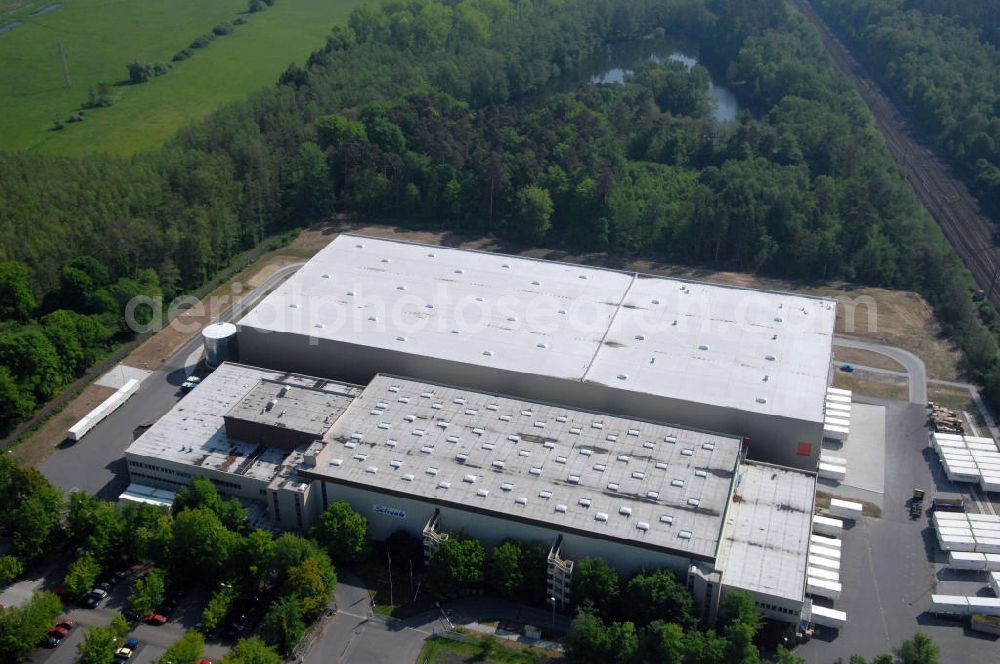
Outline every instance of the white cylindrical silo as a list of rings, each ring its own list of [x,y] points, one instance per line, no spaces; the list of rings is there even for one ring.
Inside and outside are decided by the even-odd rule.
[[[238,360],[237,335],[237,329],[234,324],[225,322],[218,322],[206,326],[202,331],[205,353],[205,362],[208,367],[213,368],[226,361],[234,361]]]

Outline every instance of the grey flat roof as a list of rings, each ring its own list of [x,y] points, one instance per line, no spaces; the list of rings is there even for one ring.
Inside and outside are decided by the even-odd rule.
[[[524,373],[606,384],[618,389],[822,423],[836,308],[834,300],[783,293],[760,291],[534,259],[344,234],[338,237],[241,320],[239,327],[290,333]]]
[[[714,559],[741,444],[737,437],[708,433],[384,375],[378,375],[325,435],[326,446],[317,458],[316,467],[303,475],[511,519],[702,559]]]
[[[788,468],[748,461],[740,465],[732,505],[727,513],[717,567],[723,571],[722,581],[725,585],[798,601],[803,600],[816,482],[816,475]]]
[[[328,383],[319,388],[315,387],[317,379],[306,380],[306,384],[290,384],[286,381],[266,379],[261,380],[230,409],[227,416],[243,420],[313,434],[319,438],[350,404],[351,398],[345,398],[345,394],[352,394],[354,390],[343,390],[337,383],[334,388]]]
[[[273,381],[296,388],[304,388],[321,391],[334,409],[341,413],[359,391],[359,387],[335,381],[273,371],[227,362],[218,367],[126,449],[126,454],[142,456],[269,481],[274,477],[289,452],[234,440],[227,436],[223,416],[256,389],[262,381]]]

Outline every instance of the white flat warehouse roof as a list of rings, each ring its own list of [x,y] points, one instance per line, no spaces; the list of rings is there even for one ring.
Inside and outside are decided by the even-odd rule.
[[[732,504],[727,513],[717,565],[723,572],[722,581],[724,585],[797,601],[804,597],[808,554],[810,547],[812,515],[816,480],[814,475],[786,468],[753,462],[745,462],[739,466]]]
[[[741,444],[738,438],[395,377],[378,374],[324,436],[326,444],[313,469],[300,471],[307,477],[413,498],[530,524],[706,560],[714,560]]]
[[[338,237],[240,321],[239,327],[301,335],[521,373],[599,383],[623,390],[814,422],[823,422],[836,304],[833,300],[782,293],[759,291],[571,264],[344,234]]]

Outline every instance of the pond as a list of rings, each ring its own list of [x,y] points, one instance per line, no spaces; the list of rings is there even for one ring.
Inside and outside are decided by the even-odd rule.
[[[683,40],[661,37],[655,37],[627,42],[610,43],[603,51],[585,64],[579,80],[587,80],[594,85],[607,85],[622,84],[633,71],[632,67],[645,60],[656,62],[670,61],[681,62],[689,69],[699,62],[693,53],[697,53],[697,45]],[[735,95],[726,87],[710,82],[708,92],[714,103],[714,108],[710,117],[720,122],[729,122],[735,120],[739,109]]]

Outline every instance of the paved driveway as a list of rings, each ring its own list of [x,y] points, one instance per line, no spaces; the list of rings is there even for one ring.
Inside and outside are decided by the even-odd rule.
[[[179,387],[193,369],[190,359],[202,345],[201,336],[196,335],[142,382],[138,393],[75,444],[65,444],[40,465],[40,469],[50,481],[65,490],[79,490],[113,501],[128,486],[128,476],[122,453],[133,441],[136,428],[150,425],[171,409],[183,395]],[[300,268],[301,263],[282,268],[244,298],[237,309],[223,312],[222,321],[239,317],[248,305],[253,303]]]
[[[938,592],[938,570],[945,557],[939,550],[927,514],[916,520],[909,519],[906,501],[914,487],[926,488],[929,494],[960,494],[963,489],[947,480],[934,453],[929,447],[924,408],[915,404],[858,397],[886,406],[886,450],[884,507],[881,518],[863,518],[843,534],[841,578],[843,593],[836,607],[848,613],[848,623],[839,633],[827,632],[796,650],[797,654],[811,664],[829,664],[841,657],[846,662],[853,653],[866,657],[889,652],[901,642],[911,638],[918,629],[929,635],[940,647],[942,664],[998,661],[1000,646],[996,640],[966,633],[961,624],[937,619],[928,613],[931,594]]]
[[[550,611],[528,607],[512,602],[488,598],[465,599],[442,603],[442,610],[432,610],[402,621],[371,615],[369,595],[358,578],[344,573],[335,591],[338,613],[324,626],[322,634],[305,656],[305,664],[408,664],[415,662],[428,636],[449,631],[453,626],[468,624],[478,620],[493,619],[516,621],[548,628],[552,623],[552,615]],[[554,626],[564,631],[568,629],[570,619],[557,613]]]

